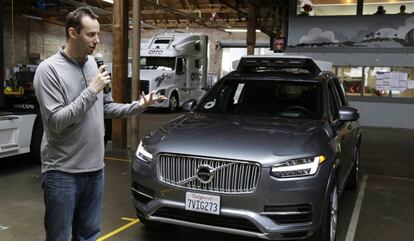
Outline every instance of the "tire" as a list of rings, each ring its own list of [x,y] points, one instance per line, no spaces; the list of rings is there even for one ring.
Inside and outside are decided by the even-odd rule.
[[[178,110],[179,104],[179,100],[177,92],[174,91],[171,95],[169,99],[169,103],[168,110],[171,112],[176,112]]]
[[[321,220],[321,226],[317,233],[309,240],[316,241],[335,241],[336,239],[337,234],[338,214],[338,203],[339,199],[338,194],[338,187],[336,183],[331,189],[329,197],[329,201],[327,206],[326,209],[323,214]]]
[[[355,190],[357,187],[359,179],[359,174],[360,156],[360,149],[361,148],[357,147],[354,157],[354,164],[350,173],[347,180],[346,189],[351,190]]]
[[[43,127],[41,118],[40,114],[38,114],[35,120],[33,127],[31,140],[30,147],[30,153],[33,159],[33,162],[37,163],[41,163],[41,145],[43,134]]]
[[[334,185],[331,191],[330,196],[329,204],[327,208],[326,218],[324,227],[322,227],[322,234],[321,241],[335,241],[336,239],[337,230],[338,218],[338,203],[339,199],[338,194],[338,189],[337,185]]]

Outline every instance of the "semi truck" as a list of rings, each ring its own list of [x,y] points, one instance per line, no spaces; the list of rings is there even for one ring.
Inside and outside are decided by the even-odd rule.
[[[140,58],[140,90],[146,93],[153,91],[166,96],[168,100],[154,105],[151,107],[162,107],[167,108],[174,113],[184,102],[190,99],[200,99],[208,87],[208,51],[208,36],[202,34],[171,32],[158,33],[146,43],[141,45]],[[132,74],[132,60],[129,58],[128,71],[128,77],[131,78]],[[112,69],[110,64],[109,69]]]

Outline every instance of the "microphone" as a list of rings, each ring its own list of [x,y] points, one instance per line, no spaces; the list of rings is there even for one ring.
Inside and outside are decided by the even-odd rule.
[[[97,66],[98,68],[104,64],[103,55],[99,53],[97,53],[94,58],[97,64]],[[105,94],[109,94],[107,93],[111,92],[111,87],[109,82],[104,88],[103,91]],[[102,70],[105,71],[105,70],[106,69]]]

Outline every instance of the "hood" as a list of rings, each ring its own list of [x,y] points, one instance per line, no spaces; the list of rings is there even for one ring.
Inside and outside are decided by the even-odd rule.
[[[291,119],[283,118],[227,115],[204,113],[190,113],[173,121],[161,128],[150,136],[144,139],[144,143],[154,154],[161,153],[170,153],[240,160],[261,162],[262,165],[267,163],[272,164],[279,158],[285,160],[289,158],[302,157],[308,155],[316,155],[320,154],[319,147],[315,143],[316,139],[320,144],[320,138],[325,138],[328,136],[323,128],[324,123],[320,120]]]

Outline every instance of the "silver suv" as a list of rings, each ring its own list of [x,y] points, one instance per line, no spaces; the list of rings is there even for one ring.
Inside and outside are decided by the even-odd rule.
[[[359,112],[349,105],[341,84],[333,73],[326,71],[331,69],[331,64],[299,56],[249,56],[241,59],[237,70],[222,78],[203,98],[198,105],[194,99],[184,104],[184,108],[188,113],[172,121],[143,139],[139,145],[132,163],[132,196],[137,215],[144,224],[160,222],[275,240],[305,239],[314,237],[318,240],[335,240],[338,208],[338,197],[346,186],[354,189],[357,184],[361,135],[358,122]]]

